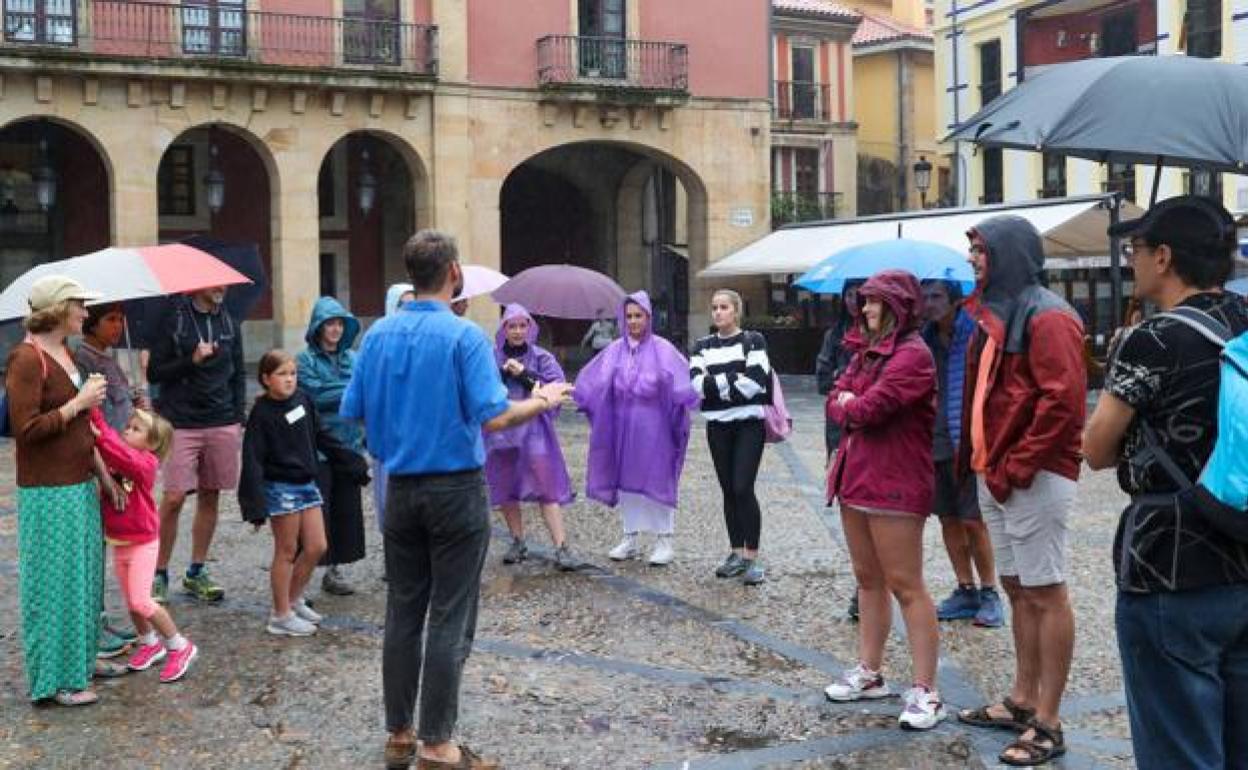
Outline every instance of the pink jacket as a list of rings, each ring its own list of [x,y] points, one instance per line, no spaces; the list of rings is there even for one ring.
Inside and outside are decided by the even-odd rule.
[[[101,412],[94,408],[91,413],[92,424],[100,433],[96,440],[96,447],[109,470],[127,487],[127,497],[124,511],[118,511],[106,495],[102,499],[101,508],[105,537],[132,545],[147,543],[159,538],[160,521],[154,498],[154,488],[160,463],[155,454],[149,451],[133,449],[106,423]]]
[[[827,418],[843,428],[834,463],[828,474],[828,501],[838,498],[844,506],[902,512],[925,516],[931,512],[934,491],[933,432],[936,413],[936,371],[931,352],[919,334],[921,295],[918,281],[905,271],[887,270],[876,274],[860,288],[860,298],[880,297],[898,321],[894,332],[870,346],[861,326],[856,326],[846,335],[844,344],[854,350],[853,358],[829,394],[826,406]],[[843,406],[837,403],[840,392],[852,393],[856,397]]]

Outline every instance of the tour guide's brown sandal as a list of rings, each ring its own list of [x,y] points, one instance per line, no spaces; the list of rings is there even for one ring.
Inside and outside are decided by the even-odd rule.
[[[416,770],[501,770],[501,766],[498,762],[484,759],[462,744],[460,744],[461,759],[457,762],[447,762],[420,757],[416,765]]]
[[[993,704],[986,705],[975,709],[963,709],[958,712],[958,721],[972,726],[1008,729],[1020,732],[1025,731],[1035,715],[1035,709],[1020,706],[1008,696],[1002,699],[1001,704],[1009,713],[1010,717],[998,717],[991,714],[990,709]]]
[[[417,744],[410,732],[390,734],[385,746],[385,761],[387,770],[407,770],[416,758]]]
[[[1066,751],[1061,725],[1047,726],[1033,717],[1026,727],[1034,731],[1034,736],[1028,740],[1020,737],[1007,746],[999,756],[999,761],[1010,766],[1027,767],[1041,765],[1064,755]],[[1022,752],[1025,756],[1013,756],[1010,752]]]

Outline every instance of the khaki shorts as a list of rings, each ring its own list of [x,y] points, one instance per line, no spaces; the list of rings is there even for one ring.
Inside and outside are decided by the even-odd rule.
[[[1040,587],[1064,583],[1067,569],[1068,547],[1067,543],[1068,523],[1077,490],[1077,482],[1048,471],[1039,471],[1029,489],[1015,489],[1004,505],[993,498],[982,476],[978,477],[979,503],[994,549],[997,571],[1000,576],[1017,577],[1021,585],[1028,587]]]
[[[171,450],[163,468],[163,482],[165,491],[183,493],[195,491],[231,490],[237,487],[239,477],[242,434],[242,425],[234,425],[197,429],[175,429]]]

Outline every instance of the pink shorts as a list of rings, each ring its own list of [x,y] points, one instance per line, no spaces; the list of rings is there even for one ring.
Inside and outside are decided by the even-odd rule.
[[[185,493],[195,491],[233,490],[237,486],[240,470],[240,458],[242,438],[242,425],[236,424],[218,427],[191,429],[175,429],[171,452],[164,465],[163,474],[163,483],[165,491]]]
[[[144,618],[150,618],[156,611],[157,607],[151,596],[152,587],[159,549],[159,540],[153,540],[147,543],[114,546],[114,566],[118,583],[130,611]]]

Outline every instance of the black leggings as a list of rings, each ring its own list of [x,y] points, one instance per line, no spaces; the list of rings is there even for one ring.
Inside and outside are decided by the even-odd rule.
[[[761,513],[754,486],[764,447],[765,429],[761,418],[726,422],[709,421],[707,425],[708,442],[724,501],[724,512],[731,548],[756,550],[759,544],[761,525]]]

